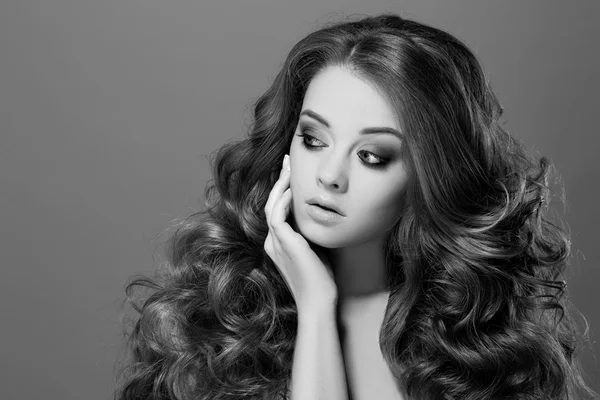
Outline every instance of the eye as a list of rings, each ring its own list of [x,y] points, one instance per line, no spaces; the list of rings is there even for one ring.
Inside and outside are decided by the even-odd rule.
[[[310,129],[304,129],[301,134],[297,135],[302,138],[302,144],[306,149],[310,151],[315,151],[316,147],[321,147],[323,146],[318,146],[308,143],[310,142],[314,143],[315,141],[317,142],[324,143],[317,139],[313,136],[306,133],[307,132],[312,132],[312,130]]]
[[[387,164],[389,160],[381,157],[373,153],[364,150],[360,150],[359,154],[366,154],[366,157],[359,157],[362,163],[370,168],[377,169],[383,168]],[[301,143],[303,147],[309,151],[317,151],[321,147],[327,147],[323,146],[315,145],[316,141],[317,143],[324,143],[317,139],[313,136],[307,133],[314,131],[311,129],[303,129],[301,134],[296,135],[302,138]],[[365,159],[375,160],[375,162],[365,161]]]
[[[364,162],[369,166],[375,168],[381,168],[385,166],[387,164],[388,160],[381,157],[370,152],[366,151],[360,151],[367,155],[366,159],[367,158],[371,157],[371,160],[375,160],[375,162]]]

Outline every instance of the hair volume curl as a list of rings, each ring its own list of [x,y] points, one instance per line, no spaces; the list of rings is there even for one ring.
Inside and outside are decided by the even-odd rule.
[[[287,397],[296,333],[296,307],[287,286],[263,248],[268,231],[263,209],[290,145],[304,94],[311,79],[326,66],[343,66],[380,89],[397,111],[406,140],[405,154],[410,173],[406,205],[386,244],[390,296],[379,338],[381,351],[403,392],[411,399],[575,399],[579,394],[594,397],[577,364],[576,351],[582,337],[570,311],[563,275],[571,252],[567,233],[547,217],[552,167],[548,158],[535,159],[500,126],[502,109],[473,54],[460,41],[443,31],[390,14],[333,24],[310,34],[294,46],[268,90],[255,103],[249,138],[222,146],[212,163],[214,180],[207,186],[205,208],[180,222],[168,243],[166,268],[156,278],[136,278],[127,287],[128,297],[139,287],[151,289],[153,293],[136,309],[139,315],[127,340],[133,362],[125,368],[116,399],[271,399]]]

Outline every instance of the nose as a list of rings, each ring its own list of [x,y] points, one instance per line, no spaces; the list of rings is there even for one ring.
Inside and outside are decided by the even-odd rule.
[[[320,164],[317,173],[318,184],[328,190],[343,191],[347,190],[348,181],[347,176],[347,166],[344,161],[334,156],[325,157]]]

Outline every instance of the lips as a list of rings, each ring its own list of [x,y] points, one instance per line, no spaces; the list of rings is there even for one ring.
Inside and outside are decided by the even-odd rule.
[[[334,210],[325,206],[318,204],[314,204],[329,211],[338,212]]]
[[[345,216],[345,215],[340,209],[331,199],[319,196],[318,197],[314,197],[308,200],[307,203],[312,205],[316,205],[324,209],[335,212],[343,216]]]

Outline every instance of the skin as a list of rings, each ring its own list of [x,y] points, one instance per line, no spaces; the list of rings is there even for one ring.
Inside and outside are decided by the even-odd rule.
[[[400,130],[392,108],[376,87],[356,77],[345,68],[331,67],[325,69],[312,80],[303,99],[302,112],[311,110],[321,116],[301,116],[279,178],[270,193],[264,209],[269,231],[263,248],[280,271],[294,297],[298,312],[298,334],[295,348],[291,384],[291,399],[321,398],[348,399],[346,369],[354,392],[358,394],[385,390],[389,399],[398,397],[395,383],[378,347],[377,334],[383,318],[386,304],[384,244],[390,229],[401,215],[408,174],[402,158],[403,146],[402,136],[386,133],[359,135],[364,128],[383,127],[371,131]],[[318,195],[331,198],[344,215],[334,224],[326,224],[316,220],[307,211],[307,200]],[[340,307],[340,314],[347,333],[345,343],[341,343],[335,317],[336,306]],[[316,149],[306,148],[302,143],[313,145]],[[319,124],[314,118],[329,121]],[[386,164],[378,169],[371,164]]]
[[[300,116],[289,151],[290,161],[291,214],[294,228],[308,241],[328,249],[330,262],[333,269],[340,299],[349,299],[360,296],[381,294],[385,288],[385,270],[384,245],[387,234],[399,217],[403,207],[403,200],[408,176],[405,163],[402,157],[404,143],[401,137],[388,133],[360,135],[359,130],[368,127],[389,127],[401,131],[399,121],[386,97],[373,84],[358,77],[348,69],[337,66],[329,66],[315,76],[309,85],[303,101],[301,112],[310,109],[329,122],[329,128],[307,114]],[[323,224],[313,219],[307,212],[307,200],[318,195],[330,197],[346,216],[333,225]],[[370,167],[383,161],[385,165],[378,169]],[[317,147],[313,149],[304,148],[303,143]]]

